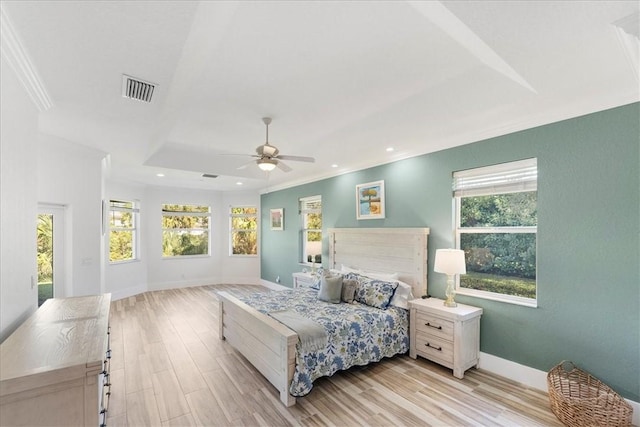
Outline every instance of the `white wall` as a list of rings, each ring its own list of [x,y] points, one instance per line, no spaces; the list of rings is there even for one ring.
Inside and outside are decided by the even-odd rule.
[[[260,284],[260,264],[259,257],[229,257],[229,206],[259,206],[259,194],[255,192],[219,192],[203,190],[190,190],[156,186],[148,187],[120,183],[106,180],[105,199],[138,200],[140,209],[139,246],[139,260],[131,262],[111,264],[105,262],[105,292],[112,292],[112,299],[119,299],[150,290],[156,290],[190,286],[225,283]],[[161,205],[166,203],[175,204],[200,204],[210,206],[212,211],[210,240],[211,250],[209,256],[166,259],[162,254]],[[108,243],[105,238],[104,249],[108,255]]]
[[[221,283],[254,284],[260,284],[260,262],[259,255],[254,257],[246,256],[229,256],[230,235],[229,234],[229,219],[228,215],[230,206],[256,206],[259,210],[260,202],[260,195],[254,192],[223,192],[221,211],[225,215],[221,215],[219,227],[223,232],[224,238],[219,241],[220,246],[219,251],[223,260],[221,274]],[[258,212],[258,217],[260,220],[260,212]]]
[[[147,277],[148,259],[146,247],[147,230],[144,226],[147,221],[147,214],[149,207],[145,199],[145,187],[141,185],[118,183],[106,180],[105,201],[116,200],[137,201],[140,209],[138,231],[138,259],[130,262],[109,263],[109,240],[107,234],[104,239],[105,292],[111,293],[114,300],[141,293],[147,291]]]
[[[0,310],[0,341],[4,340],[37,306],[37,286],[32,286],[32,280],[37,281],[36,248],[36,220],[37,216],[36,189],[36,173],[37,167],[35,155],[37,144],[37,126],[38,112],[3,55],[0,67],[0,89],[1,95],[0,118]]]
[[[210,256],[177,258],[162,258],[161,204],[194,204],[211,206],[212,212],[212,223],[215,223],[220,214],[219,209],[221,198],[221,193],[206,191],[151,187],[147,190],[144,204],[146,208],[146,215],[145,227],[148,261],[148,285],[150,290],[162,289],[218,283],[221,263],[219,251],[213,245]],[[210,234],[210,242],[215,242],[222,238],[220,230],[212,227]]]
[[[149,187],[146,193],[147,218],[146,225],[148,264],[148,281],[150,290],[230,282],[237,283],[259,283],[259,261],[257,257],[229,257],[229,227],[228,216],[230,203],[259,206],[259,197],[258,193],[241,193],[237,194],[207,191]],[[162,258],[161,213],[160,206],[165,203],[176,204],[205,204],[211,206],[211,230],[210,234],[211,248],[210,256],[193,258]]]
[[[40,134],[38,142],[38,181],[37,202],[65,206],[65,296],[78,296],[102,293],[101,255],[102,225],[102,160],[106,154],[99,151],[66,141],[50,135]]]

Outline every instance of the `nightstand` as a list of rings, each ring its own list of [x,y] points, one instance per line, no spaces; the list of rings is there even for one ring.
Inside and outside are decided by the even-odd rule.
[[[312,287],[316,280],[316,279],[311,273],[297,272],[293,274],[293,288],[306,287]]]
[[[420,356],[447,367],[453,370],[453,375],[457,378],[462,379],[466,370],[477,365],[479,360],[479,341],[481,308],[460,304],[453,308],[443,306],[443,300],[435,298],[426,299],[415,299],[409,302],[410,312],[410,357],[415,359]]]

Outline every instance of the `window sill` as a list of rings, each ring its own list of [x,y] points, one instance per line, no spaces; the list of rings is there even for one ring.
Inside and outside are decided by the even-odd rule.
[[[129,260],[110,261],[109,260],[109,265],[113,266],[118,265],[123,265],[128,264],[141,262],[141,260],[139,259],[131,259]]]
[[[209,258],[212,256],[208,254],[204,254],[206,255],[188,255],[168,256],[164,256],[163,255],[162,260],[177,260],[194,259],[198,259]]]
[[[506,303],[511,304],[523,306],[531,308],[537,308],[537,300],[527,298],[512,296],[504,295],[483,291],[479,291],[470,289],[458,288],[456,290],[456,294],[484,299]]]

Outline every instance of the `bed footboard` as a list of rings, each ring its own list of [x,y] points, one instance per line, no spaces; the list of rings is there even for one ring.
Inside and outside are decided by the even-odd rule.
[[[289,388],[295,368],[295,347],[298,340],[297,334],[293,331],[274,319],[254,309],[235,297],[225,292],[219,292],[219,337],[226,340],[248,360],[279,392],[281,401],[287,406],[295,405],[295,398],[289,394]]]

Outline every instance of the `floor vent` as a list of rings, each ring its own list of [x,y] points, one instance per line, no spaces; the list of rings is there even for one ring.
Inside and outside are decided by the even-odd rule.
[[[218,176],[219,175],[204,173],[202,176],[202,177],[207,178],[217,178]]]
[[[156,86],[156,84],[148,82],[123,74],[122,95],[124,97],[148,103],[150,103]]]

